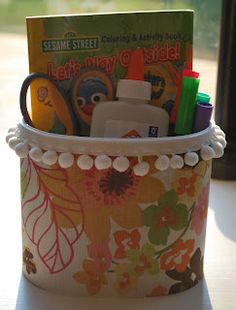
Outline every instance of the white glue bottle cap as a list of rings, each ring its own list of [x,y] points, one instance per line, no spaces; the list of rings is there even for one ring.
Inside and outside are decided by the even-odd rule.
[[[144,81],[136,80],[120,79],[117,86],[117,90],[116,94],[118,98],[127,98],[138,99],[147,101],[151,99],[151,83]]]
[[[147,101],[151,99],[151,88],[152,86],[150,82],[144,81],[144,59],[143,52],[141,48],[137,48],[132,55],[131,58],[126,79],[120,79],[117,86],[117,90],[116,94],[118,98],[129,98],[143,100]]]

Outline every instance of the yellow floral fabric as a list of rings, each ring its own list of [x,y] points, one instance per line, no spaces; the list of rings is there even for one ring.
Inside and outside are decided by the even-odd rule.
[[[94,167],[84,172],[75,163],[71,168],[63,169],[58,165],[48,166],[32,161],[29,157],[21,160],[22,225],[25,275],[36,285],[53,290],[91,296],[157,296],[175,293],[190,288],[199,282],[203,274],[204,238],[207,213],[211,167],[211,162],[201,161],[194,167],[185,166],[181,169],[174,170],[170,168],[165,172],[154,169],[155,156],[144,157],[150,164],[151,169],[146,176],[141,177],[134,174],[131,167],[137,162],[137,158],[129,158],[132,166],[121,173],[112,168],[98,170]]]

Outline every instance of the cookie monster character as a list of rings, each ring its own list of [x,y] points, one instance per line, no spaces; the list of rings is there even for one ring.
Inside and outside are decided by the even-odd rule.
[[[113,100],[113,86],[110,80],[106,74],[100,71],[94,70],[90,70],[92,71],[87,71],[81,74],[79,78],[75,83],[72,94],[72,103],[75,115],[79,125],[79,134],[82,136],[88,136],[89,134],[92,114],[94,107],[102,101]]]

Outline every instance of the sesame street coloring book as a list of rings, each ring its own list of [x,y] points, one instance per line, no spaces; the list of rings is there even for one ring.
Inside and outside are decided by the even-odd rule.
[[[65,114],[71,110],[78,129],[78,135],[85,136],[89,135],[92,112],[95,105],[104,100],[110,101],[115,99],[116,88],[118,80],[126,77],[128,67],[132,53],[137,47],[142,47],[145,61],[144,78],[152,84],[152,95],[151,104],[164,108],[168,111],[172,107],[181,73],[184,67],[191,69],[192,65],[193,23],[193,10],[175,10],[173,11],[160,11],[75,15],[32,17],[27,17],[27,25],[29,64],[30,73],[45,73],[50,79],[41,77],[32,81],[31,86],[31,113],[32,120],[37,128],[50,132],[64,134],[71,118]]]

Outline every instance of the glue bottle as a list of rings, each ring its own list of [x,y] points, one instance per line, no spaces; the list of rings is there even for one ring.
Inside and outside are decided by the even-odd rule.
[[[118,81],[116,96],[118,97],[118,101],[108,101],[99,103],[95,108],[93,112],[91,127],[90,136],[95,137],[135,138],[148,137],[158,137],[167,136],[168,132],[169,119],[169,115],[164,109],[147,104],[151,97],[151,83],[144,81],[144,56],[141,48],[137,48],[132,55],[128,70],[128,74],[126,79],[122,79]]]

